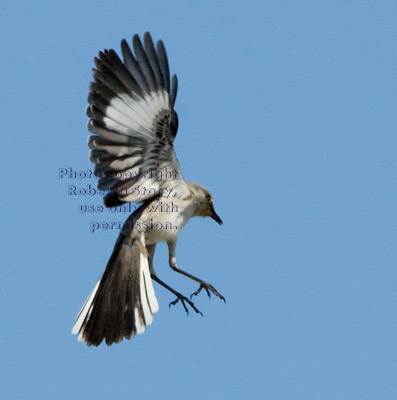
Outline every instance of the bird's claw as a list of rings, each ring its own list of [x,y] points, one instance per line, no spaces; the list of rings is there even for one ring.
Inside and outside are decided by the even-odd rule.
[[[202,312],[197,309],[194,303],[184,296],[182,295],[177,295],[177,298],[173,301],[169,303],[169,307],[171,307],[171,305],[175,305],[180,301],[182,304],[187,314],[189,314],[189,311],[185,303],[186,301],[188,304],[194,311],[202,316],[203,316]]]
[[[191,300],[193,296],[197,296],[201,291],[203,289],[205,290],[209,298],[211,297],[211,292],[222,300],[226,303],[226,301],[224,297],[210,284],[203,282],[201,284],[200,282],[200,287],[195,292],[191,294],[190,298]]]

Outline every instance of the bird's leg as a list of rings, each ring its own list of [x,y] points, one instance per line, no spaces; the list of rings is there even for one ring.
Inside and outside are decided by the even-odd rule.
[[[172,269],[177,272],[199,283],[200,285],[198,289],[191,294],[190,298],[197,295],[204,289],[209,297],[211,292],[225,302],[226,302],[225,298],[210,284],[178,268],[176,261],[175,255],[176,241],[167,242],[169,250],[169,264]]]
[[[201,314],[199,315],[203,315],[196,307],[194,303],[186,297],[169,286],[161,280],[154,274],[151,274],[151,278],[158,283],[164,287],[172,293],[178,297],[174,300],[175,301],[170,302],[169,307],[171,307],[171,305],[175,305],[180,301],[182,304],[187,314],[189,314],[189,311],[185,303],[186,302],[195,312]]]
[[[196,313],[202,314],[196,307],[194,303],[190,300],[169,286],[158,278],[154,270],[153,261],[154,254],[156,246],[156,244],[152,244],[150,245],[146,245],[148,252],[148,257],[149,267],[152,279],[164,287],[172,293],[177,296],[176,300],[170,303],[169,306],[177,304],[179,300],[182,304],[188,315],[189,312],[185,302],[190,306],[191,306]]]
[[[150,273],[156,275],[154,270],[153,261],[155,251],[156,247],[156,243],[150,245],[146,245],[147,251],[148,249],[148,261]]]

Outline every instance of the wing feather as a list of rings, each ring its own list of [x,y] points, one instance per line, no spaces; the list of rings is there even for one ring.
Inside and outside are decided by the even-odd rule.
[[[157,54],[160,68],[163,80],[165,90],[169,93],[170,91],[170,84],[169,69],[167,56],[163,42],[160,39],[157,44]]]
[[[142,73],[145,78],[147,83],[150,90],[151,91],[155,92],[159,89],[149,62],[147,55],[140,39],[136,33],[133,38],[133,46],[138,64]]]
[[[93,73],[94,80],[90,85],[87,113],[89,117],[88,130],[94,134],[89,137],[88,145],[91,150],[90,160],[95,164],[95,174],[100,177],[98,187],[109,191],[104,200],[107,206],[129,202],[140,202],[156,195],[159,189],[175,187],[179,196],[188,197],[190,193],[183,178],[173,145],[178,125],[178,119],[174,107],[178,87],[177,76],[173,75],[171,83],[167,55],[162,41],[158,41],[156,48],[148,31],[144,36],[143,45],[138,35],[134,35],[132,42],[134,54],[125,39],[121,41],[122,61],[114,50],[105,50],[94,58],[95,66]],[[173,172],[168,179],[156,180],[157,172],[166,169]],[[136,191],[137,187],[145,187],[145,191]]]

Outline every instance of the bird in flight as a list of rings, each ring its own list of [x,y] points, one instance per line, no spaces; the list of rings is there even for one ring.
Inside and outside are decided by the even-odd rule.
[[[211,293],[225,301],[224,297],[210,284],[179,268],[176,261],[175,252],[178,235],[189,219],[196,216],[210,217],[222,225],[222,221],[215,211],[212,197],[209,191],[197,183],[184,181],[173,145],[178,129],[178,117],[174,108],[177,92],[177,78],[174,74],[171,81],[167,56],[163,43],[160,39],[155,47],[150,34],[145,32],[143,44],[137,34],[132,38],[133,52],[125,39],[121,43],[123,62],[114,50],[104,50],[94,59],[93,80],[90,85],[87,114],[89,118],[88,129],[93,135],[89,137],[90,159],[95,165],[95,175],[99,177],[98,188],[107,191],[104,200],[105,207],[115,207],[127,202],[143,203],[126,221],[119,235],[105,270],[86,301],[76,319],[72,332],[88,345],[98,346],[103,340],[110,345],[144,332],[146,327],[152,323],[154,314],[160,308],[153,288],[152,279],[176,296],[169,306],[180,302],[188,314],[190,308],[201,314],[191,299],[204,290],[210,298]],[[158,277],[153,266],[153,259],[156,246],[160,242],[167,242],[169,253],[169,265],[175,271],[197,282],[199,286],[189,299],[169,286]]]

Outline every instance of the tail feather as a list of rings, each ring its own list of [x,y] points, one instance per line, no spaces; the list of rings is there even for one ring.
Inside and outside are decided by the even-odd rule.
[[[133,238],[119,237],[104,273],[89,296],[78,315],[72,330],[72,334],[78,334],[78,340],[85,341],[89,345],[97,346],[105,339],[107,345],[120,342],[124,338],[131,339],[137,334],[143,333],[146,327],[153,322],[153,313],[158,312],[159,306],[154,291],[149,269],[147,250],[137,237]]]
[[[92,311],[92,302],[98,289],[101,280],[99,280],[85,302],[79,313],[77,317],[74,325],[72,329],[72,334],[78,334],[78,340],[81,341],[82,339],[82,333],[80,329],[80,328],[84,322],[84,320],[89,318]]]

